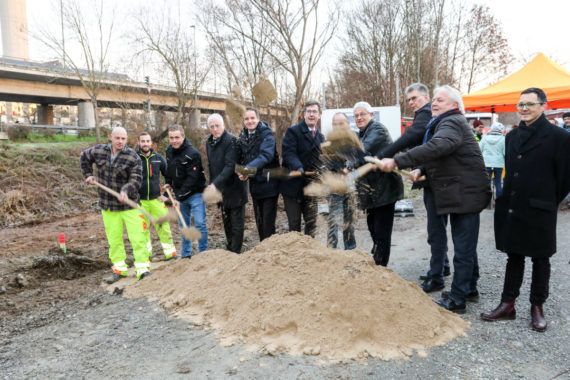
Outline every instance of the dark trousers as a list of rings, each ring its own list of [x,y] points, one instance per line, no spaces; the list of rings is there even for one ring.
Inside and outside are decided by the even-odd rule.
[[[259,199],[253,199],[253,206],[256,224],[259,235],[259,240],[262,241],[275,233],[275,224],[277,208],[278,195],[274,197]]]
[[[451,291],[450,298],[458,304],[464,304],[467,294],[477,289],[477,282],[479,278],[479,271],[477,255],[477,246],[480,222],[480,217],[479,213],[471,213],[469,214],[450,214],[451,231],[454,247],[454,259],[453,257],[454,271],[453,280],[451,286]]]
[[[342,219],[342,227],[344,250],[356,249],[355,231],[355,219],[354,214],[355,204],[355,200],[354,196],[350,194],[342,195],[332,193],[329,197],[328,231],[327,240],[327,247],[337,248],[338,242],[338,233],[339,219]]]
[[[550,262],[548,257],[546,258],[532,258],[533,267],[532,272],[532,278],[530,292],[530,302],[532,305],[539,306],[543,305],[549,294]],[[506,268],[505,279],[502,297],[502,302],[509,302],[513,301],[519,296],[524,274],[525,260],[525,256],[509,253]]]
[[[448,215],[437,215],[433,191],[428,187],[424,187],[424,203],[427,214],[427,241],[431,249],[430,267],[428,275],[434,283],[444,284],[444,278],[443,274],[445,269],[449,270],[450,266],[447,254],[448,249],[447,242],[447,233]]]
[[[317,199],[314,197],[310,197],[304,196],[299,198],[283,195],[284,205],[288,220],[289,228],[290,231],[296,231],[301,232],[301,217],[304,219],[305,225],[304,233],[314,238],[316,233],[316,223],[318,208]]]
[[[227,243],[227,250],[237,253],[241,253],[244,232],[245,212],[245,205],[234,208],[221,208],[223,222]]]
[[[486,167],[489,178],[489,181],[494,181],[495,191],[495,199],[501,196],[502,192],[502,176],[503,168]]]
[[[374,245],[373,250],[373,255],[376,265],[387,266],[389,260],[391,247],[391,239],[394,217],[394,211],[395,203],[391,203],[377,208],[366,209],[368,229],[369,229]]]

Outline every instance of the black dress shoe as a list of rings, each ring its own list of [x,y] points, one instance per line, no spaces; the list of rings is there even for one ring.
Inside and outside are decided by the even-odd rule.
[[[451,274],[451,272],[449,268],[445,268],[444,271],[443,276],[446,277],[450,276]],[[429,279],[428,273],[421,275],[419,277],[420,280],[424,281]]]
[[[456,304],[453,300],[449,299],[442,299],[436,302],[436,303],[447,310],[451,311],[458,314],[464,314],[466,311],[466,305],[464,304]]]
[[[428,293],[441,290],[446,286],[442,283],[438,283],[434,282],[431,280],[426,280],[425,282],[420,285],[420,286],[424,291],[424,292]]]
[[[471,302],[478,302],[479,300],[479,292],[476,290],[467,294],[466,299],[466,301]],[[451,292],[449,291],[443,291],[441,295],[443,299],[449,299]]]

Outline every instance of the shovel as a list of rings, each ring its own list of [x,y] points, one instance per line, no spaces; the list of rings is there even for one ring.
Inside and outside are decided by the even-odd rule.
[[[165,188],[166,191],[173,205],[173,207],[178,215],[180,221],[183,227],[181,232],[185,239],[193,241],[200,239],[201,233],[197,229],[188,227],[178,207],[174,206],[175,202],[172,193],[169,188]]]
[[[154,226],[155,222],[151,215],[139,205],[135,202],[128,198],[122,202],[126,204],[131,207],[140,211],[150,222]],[[96,181],[92,182],[100,188],[114,196],[118,199],[120,198],[120,194],[104,185],[101,184]]]
[[[252,177],[257,173],[257,169],[255,168],[249,168],[245,166],[237,164],[235,166],[235,172],[236,174],[245,176]]]
[[[381,168],[383,164],[381,160],[375,157],[369,156],[368,156],[364,158],[367,162],[372,163]],[[406,170],[398,169],[394,169],[393,171],[403,176],[405,176],[412,180],[414,179],[414,177],[412,173]],[[426,180],[426,179],[425,175],[418,178],[418,181],[422,181]]]
[[[263,176],[266,176],[268,181],[271,178],[287,179],[296,178],[303,176],[303,174],[301,171],[292,171],[286,168],[280,167],[279,168],[267,169],[263,169]],[[317,172],[309,171],[304,173],[304,174],[308,176],[317,174],[315,173]]]

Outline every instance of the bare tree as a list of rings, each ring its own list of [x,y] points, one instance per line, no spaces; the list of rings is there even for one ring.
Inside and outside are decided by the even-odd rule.
[[[67,48],[62,37],[45,30],[40,34],[39,39],[56,54],[65,58],[65,63],[68,64],[80,81],[90,99],[94,114],[97,142],[99,143],[101,138],[99,120],[97,109],[98,105],[97,100],[101,89],[105,87],[105,80],[109,75],[109,59],[108,55],[113,38],[115,17],[114,10],[109,8],[101,0],[93,2],[87,12],[75,1],[62,2],[61,14],[63,18],[62,23],[68,37]],[[75,43],[79,49],[74,49]],[[81,54],[74,54],[78,50]]]
[[[139,45],[138,56],[145,55],[146,60],[157,58],[157,72],[164,72],[170,83],[175,85],[177,96],[177,109],[176,122],[181,123],[184,118],[184,113],[189,101],[204,82],[209,69],[208,65],[196,65],[198,51],[194,44],[193,31],[190,25],[183,25],[178,17],[172,17],[172,11],[166,4],[158,14],[155,6],[151,9],[142,9],[136,17],[137,31],[135,42]],[[194,24],[193,28],[198,27]]]
[[[339,9],[335,8],[327,14],[319,10],[320,0],[225,0],[225,6],[228,17],[218,17],[214,15],[216,21],[234,33],[250,41],[265,52],[275,63],[279,67],[289,74],[292,81],[294,91],[292,113],[292,122],[296,121],[299,116],[302,99],[312,73],[324,53],[326,47],[334,35],[339,19]],[[264,29],[250,28],[246,25],[262,26]],[[242,22],[247,19],[247,24]]]

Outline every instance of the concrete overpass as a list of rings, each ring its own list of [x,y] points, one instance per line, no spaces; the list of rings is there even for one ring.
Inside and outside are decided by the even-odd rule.
[[[0,101],[31,103],[41,104],[38,110],[38,122],[50,125],[50,118],[53,119],[53,105],[78,105],[79,126],[92,126],[92,109],[89,97],[75,73],[63,69],[59,63],[41,63],[4,58],[0,58]],[[104,75],[103,83],[104,87],[100,92],[97,98],[99,107],[137,109],[142,109],[144,103],[148,98],[148,90],[144,83],[132,81],[125,75],[109,73]],[[152,86],[151,107],[155,110],[177,111],[178,99],[175,88],[166,86]],[[200,113],[225,113],[226,109],[225,101],[228,96],[224,95],[198,91],[198,109]],[[272,107],[262,112],[275,117],[287,116],[283,109]],[[189,92],[185,109],[194,110],[194,94]]]

